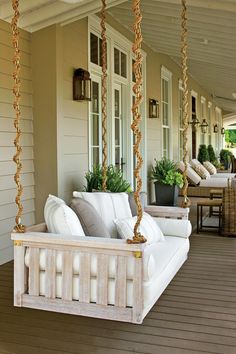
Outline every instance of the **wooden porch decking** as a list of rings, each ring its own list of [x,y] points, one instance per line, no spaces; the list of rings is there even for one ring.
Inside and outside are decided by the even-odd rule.
[[[13,273],[13,262],[9,263],[0,267],[0,353],[30,354],[77,353],[85,354],[90,353],[113,354],[124,353],[186,354],[209,353],[236,354],[236,239],[203,235],[191,236],[191,250],[188,260],[141,325],[137,325],[80,317],[12,307]]]

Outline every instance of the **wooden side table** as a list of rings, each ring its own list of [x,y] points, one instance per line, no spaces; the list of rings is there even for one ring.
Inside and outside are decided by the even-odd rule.
[[[222,210],[222,199],[207,199],[205,200],[199,201],[197,204],[197,233],[205,231],[207,231],[206,229],[212,228],[213,229],[218,229],[219,234],[221,231]],[[214,226],[210,225],[210,226],[203,225],[203,208],[205,207],[214,208],[212,207],[218,208],[219,211],[217,215],[219,216],[219,221],[218,226]]]

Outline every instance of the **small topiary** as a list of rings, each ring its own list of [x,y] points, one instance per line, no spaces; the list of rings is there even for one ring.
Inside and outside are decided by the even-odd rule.
[[[205,161],[209,161],[209,156],[207,148],[205,144],[203,144],[199,146],[198,156],[198,160],[202,163]]]
[[[208,151],[209,157],[209,161],[212,163],[216,161],[217,160],[216,157],[215,152],[212,145],[208,145],[207,149]]]

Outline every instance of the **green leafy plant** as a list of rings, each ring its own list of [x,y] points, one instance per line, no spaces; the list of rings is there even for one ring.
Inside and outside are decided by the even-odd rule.
[[[198,156],[197,158],[202,164],[205,161],[209,161],[209,155],[208,150],[205,144],[203,144],[199,146]]]
[[[178,172],[176,163],[175,162],[171,160],[166,158],[163,158],[159,161],[155,159],[155,163],[151,171],[150,178],[158,183],[172,186],[175,185],[179,186],[181,189],[183,186],[183,178],[182,174]]]
[[[217,160],[216,157],[215,152],[212,145],[208,145],[207,150],[208,150],[209,160],[209,161],[213,163],[214,162]]]
[[[222,163],[226,162],[230,162],[232,155],[233,155],[232,152],[226,149],[222,149],[220,152],[220,160]]]
[[[129,182],[124,179],[122,170],[117,169],[114,165],[109,165],[107,169],[107,191],[112,192],[131,192],[132,190]],[[102,191],[102,179],[103,181],[102,172],[102,167],[99,165],[95,165],[97,166],[94,166],[92,171],[88,171],[85,176],[87,184],[88,185],[84,188],[87,192],[91,192],[94,190]]]

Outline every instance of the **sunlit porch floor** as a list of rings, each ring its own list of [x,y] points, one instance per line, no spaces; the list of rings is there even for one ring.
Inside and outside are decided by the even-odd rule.
[[[136,325],[46,312],[27,309],[16,308],[12,307],[13,275],[13,262],[9,263],[0,267],[0,353],[32,354],[75,353],[91,353],[112,354],[125,353],[186,354],[209,353],[236,354],[236,239],[214,236],[210,237],[206,234],[191,236],[191,249],[188,261],[185,264],[148,315],[142,325]]]

